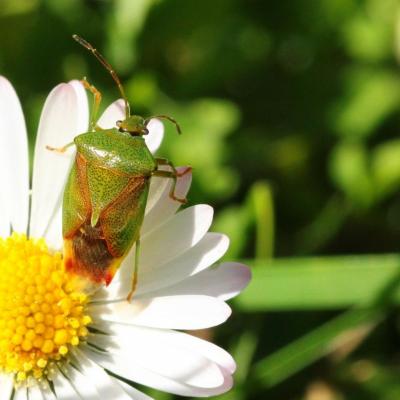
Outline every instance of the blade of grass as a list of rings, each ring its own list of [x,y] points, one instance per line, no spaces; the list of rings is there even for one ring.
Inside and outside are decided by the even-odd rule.
[[[255,255],[257,259],[267,259],[272,258],[274,247],[274,209],[272,191],[270,186],[267,182],[259,181],[252,186],[250,193],[249,200],[254,210],[254,215],[256,227],[256,232]]]
[[[249,286],[236,300],[235,304],[243,311],[249,312],[321,309],[339,309],[369,303],[385,285],[389,283],[400,270],[400,255],[376,255],[329,257],[302,258],[246,261],[252,268],[253,278]],[[393,298],[393,302],[400,303],[400,289],[396,289]]]
[[[301,255],[305,255],[315,253],[334,237],[342,226],[346,219],[351,209],[347,201],[336,195],[331,198],[313,221],[303,229],[298,232],[296,236],[296,254]]]
[[[343,345],[346,339],[344,334],[362,326],[368,326],[373,327],[385,313],[387,305],[391,304],[398,288],[400,277],[400,272],[399,268],[394,276],[372,297],[364,304],[365,308],[355,308],[345,312],[337,317],[298,339],[256,364],[252,378],[260,385],[266,387],[270,387],[284,380],[295,373],[304,368],[319,358]],[[352,341],[351,335],[346,338]],[[366,329],[365,332],[371,331],[371,329]]]
[[[380,316],[380,311],[376,309],[359,309],[346,312],[295,341],[262,360],[256,364],[252,375],[258,385],[265,387],[271,387],[281,382],[310,364],[329,352],[335,349],[331,344],[338,336],[345,332],[362,324],[369,323]]]

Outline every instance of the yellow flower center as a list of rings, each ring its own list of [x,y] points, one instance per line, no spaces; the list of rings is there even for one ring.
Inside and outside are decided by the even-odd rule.
[[[70,278],[63,268],[61,253],[50,253],[43,239],[38,240],[30,239],[23,235],[13,233],[11,237],[4,239],[0,238],[0,372],[14,374],[17,381],[24,381],[32,376],[38,380],[47,374],[53,364],[68,356],[71,346],[76,346],[87,337],[88,333],[87,325],[91,323],[91,317],[85,313],[88,296],[75,290]]]

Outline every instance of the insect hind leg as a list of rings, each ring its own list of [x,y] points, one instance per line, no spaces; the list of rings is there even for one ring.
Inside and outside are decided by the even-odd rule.
[[[157,164],[158,166],[163,165],[168,165],[173,171],[156,170],[153,174],[155,176],[170,178],[173,180],[173,183],[169,194],[170,198],[183,204],[187,203],[187,198],[181,198],[177,197],[175,193],[176,189],[177,182],[177,178],[183,176],[191,171],[192,169],[191,167],[187,167],[180,173],[173,164],[173,163],[166,159],[162,158],[156,158]]]
[[[135,255],[134,268],[132,278],[131,290],[128,295],[127,297],[127,301],[130,302],[136,289],[138,278],[137,280],[139,264],[140,252],[140,238],[138,238],[135,245]]]

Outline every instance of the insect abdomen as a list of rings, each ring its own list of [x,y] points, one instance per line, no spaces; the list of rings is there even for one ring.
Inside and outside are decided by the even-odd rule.
[[[85,276],[95,283],[100,283],[104,282],[107,284],[111,282],[115,268],[112,268],[118,260],[110,252],[103,234],[102,229],[99,225],[92,227],[88,219],[75,234],[72,238],[66,240],[66,269],[81,276]]]

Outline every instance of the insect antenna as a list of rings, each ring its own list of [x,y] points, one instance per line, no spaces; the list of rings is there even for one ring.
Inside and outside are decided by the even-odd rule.
[[[157,115],[155,116],[150,117],[145,120],[146,125],[150,120],[154,118],[163,119],[167,120],[174,124],[179,135],[180,134],[182,133],[180,126],[177,121],[173,118],[169,116],[163,115]]]
[[[111,65],[104,57],[101,53],[88,42],[86,40],[75,34],[71,37],[81,45],[91,52],[98,60],[107,70],[110,74],[117,85],[119,89],[121,95],[124,100],[125,104],[125,110],[126,118],[130,117],[130,106],[124,90],[121,82],[118,76]]]

